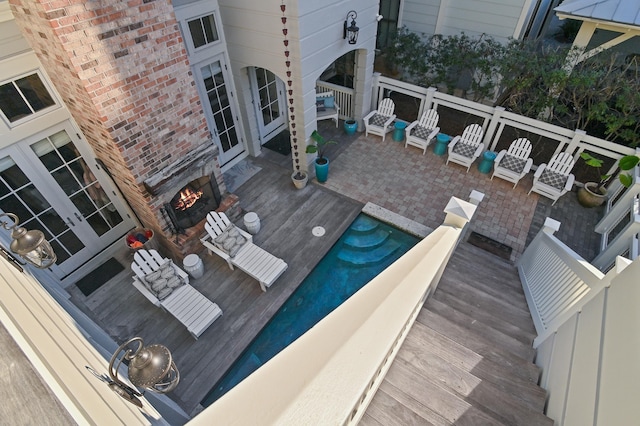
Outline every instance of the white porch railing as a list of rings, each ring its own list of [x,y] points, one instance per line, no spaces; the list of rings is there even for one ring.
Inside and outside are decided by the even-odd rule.
[[[602,230],[604,248],[592,262],[593,265],[602,271],[607,271],[614,267],[616,256],[624,256],[633,261],[637,256],[637,236],[640,231],[640,194],[636,194],[630,201],[625,197],[624,201],[619,202],[616,206],[621,207],[615,209],[616,216],[611,214],[602,219],[609,219],[604,223],[612,225]],[[609,241],[610,232],[620,229],[611,241]],[[627,208],[624,211],[625,203]]]
[[[534,342],[534,347],[538,346],[542,341],[552,334],[572,315],[576,312],[605,285],[604,274],[589,263],[555,237],[553,233],[559,229],[560,223],[547,217],[543,228],[527,248],[518,261],[517,265],[524,292],[527,300],[538,336]]]
[[[217,424],[251,425],[259,424],[357,425],[379,386],[426,299],[438,283],[451,255],[476,209],[476,205],[452,197],[445,210],[447,214],[444,223],[345,302],[298,339],[189,422],[189,426]],[[471,196],[476,200],[482,199],[482,194],[476,193]]]
[[[572,130],[509,112],[501,107],[494,107],[439,92],[434,88],[425,88],[385,77],[378,74],[374,74],[373,84],[372,109],[375,109],[378,103],[391,92],[396,92],[415,97],[420,101],[418,116],[426,109],[444,106],[482,118],[485,135],[483,142],[489,151],[495,149],[505,128],[510,127],[543,137],[551,141],[546,143],[555,143],[554,154],[565,151],[571,153],[576,161],[584,150],[599,155],[617,160],[626,155],[632,155],[636,153],[634,149],[610,142],[587,134],[581,130]],[[617,161],[607,173],[612,175],[617,169]],[[418,117],[398,117],[409,122]],[[537,163],[548,161],[550,156]],[[447,133],[447,128],[441,130]],[[534,170],[538,164],[534,164]]]
[[[636,167],[633,171],[633,184],[627,189],[616,179],[608,189],[609,197],[607,204],[607,212],[596,226],[594,231],[601,234],[600,254],[591,262],[602,271],[607,271],[613,266],[616,256],[621,255],[633,260],[637,257],[637,240],[635,236],[640,230],[639,202],[640,198],[640,168]]]
[[[583,303],[581,307],[554,332],[537,346],[536,364],[542,369],[540,385],[548,391],[545,412],[559,426],[588,425],[599,426],[639,424],[637,382],[640,372],[638,361],[640,357],[640,338],[638,331],[637,311],[640,300],[640,288],[637,284],[640,273],[640,260],[631,261],[618,257],[614,268],[605,277],[607,285]]]
[[[334,91],[335,101],[340,107],[340,111],[339,118],[344,120],[349,119],[353,119],[354,115],[354,98],[355,90],[342,86],[322,81],[316,81],[316,93],[322,93],[330,91]]]

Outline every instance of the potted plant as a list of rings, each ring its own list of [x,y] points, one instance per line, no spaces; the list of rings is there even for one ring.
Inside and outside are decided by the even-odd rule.
[[[324,155],[327,145],[338,143],[335,141],[328,141],[315,130],[311,133],[311,141],[314,142],[306,147],[306,153],[318,153],[315,162],[316,177],[318,181],[322,183],[327,180],[329,168],[329,160]]]
[[[302,189],[306,186],[308,179],[308,175],[305,171],[297,170],[292,173],[291,178],[294,185],[297,189]]]
[[[610,181],[611,175],[601,175],[600,171],[603,161],[586,152],[582,152],[580,156],[584,160],[586,165],[597,169],[599,178],[599,182],[586,182],[582,188],[579,188],[577,194],[579,203],[585,207],[595,207],[603,204],[606,199],[607,193],[605,186]],[[618,165],[621,171],[627,171],[633,169],[639,162],[640,158],[634,155],[628,155],[623,157],[619,160]],[[630,186],[632,182],[632,178],[630,174],[621,172],[618,176],[619,181],[626,187]]]

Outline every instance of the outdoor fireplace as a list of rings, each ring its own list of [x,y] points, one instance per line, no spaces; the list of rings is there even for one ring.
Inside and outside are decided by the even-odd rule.
[[[219,190],[213,178],[208,176],[203,176],[190,182],[179,190],[165,206],[166,211],[177,232],[181,233],[186,229],[196,225],[205,218],[208,212],[215,210],[219,207],[220,201],[220,195]]]

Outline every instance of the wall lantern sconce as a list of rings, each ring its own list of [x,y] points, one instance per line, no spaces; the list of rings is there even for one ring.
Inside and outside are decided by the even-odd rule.
[[[44,233],[38,230],[27,231],[24,227],[18,227],[19,220],[18,216],[12,213],[0,213],[0,218],[5,216],[12,219],[13,225],[5,221],[0,222],[5,229],[11,231],[11,236],[13,240],[10,244],[11,251],[19,255],[25,260],[38,268],[44,269],[49,267],[55,263],[57,258],[51,246],[45,237]]]
[[[142,402],[138,399],[142,394],[121,381],[118,377],[118,371],[123,361],[128,361],[128,378],[134,386],[157,393],[167,393],[173,390],[178,385],[180,377],[179,372],[172,359],[172,355],[167,347],[157,344],[150,345],[145,347],[142,338],[136,336],[120,346],[112,356],[109,365],[109,378],[105,375],[100,375],[89,366],[85,367],[97,377],[108,384],[111,389],[126,400],[141,408]],[[138,343],[134,351],[129,346]]]
[[[357,18],[357,14],[354,10],[348,11],[347,17],[344,23],[343,39],[348,39],[348,44],[356,44],[357,41],[359,28],[356,25],[355,19]],[[348,23],[350,18],[352,20],[349,26]]]

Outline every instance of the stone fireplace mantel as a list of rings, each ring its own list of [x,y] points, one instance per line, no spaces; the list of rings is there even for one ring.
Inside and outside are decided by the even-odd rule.
[[[178,189],[183,187],[191,181],[200,177],[210,175],[214,172],[216,163],[215,158],[219,152],[216,144],[209,140],[194,149],[184,157],[168,165],[155,174],[144,180],[144,186],[148,193],[153,196],[158,196],[164,194],[172,194]]]

